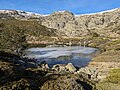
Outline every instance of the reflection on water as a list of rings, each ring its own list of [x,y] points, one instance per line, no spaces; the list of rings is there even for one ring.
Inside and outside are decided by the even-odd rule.
[[[98,50],[94,48],[84,47],[77,46],[73,46],[71,47],[62,47],[46,48],[32,48],[28,49],[25,53],[26,54],[25,57],[32,58],[36,59],[37,61],[35,62],[40,63],[42,61],[46,61],[49,65],[50,66],[57,64],[64,64],[71,63],[75,66],[77,67],[81,67],[85,66],[90,62],[92,58],[96,53]]]

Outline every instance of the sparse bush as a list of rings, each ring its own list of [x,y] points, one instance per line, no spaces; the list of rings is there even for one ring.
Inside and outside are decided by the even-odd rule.
[[[47,27],[40,25],[38,21],[28,21],[12,20],[0,20],[0,50],[20,54],[22,50],[26,48],[27,46],[27,38],[30,38],[31,36],[39,38],[36,40],[42,40],[38,37],[42,36],[43,37],[49,37],[57,35],[55,34],[55,30],[53,29],[48,29]]]
[[[13,53],[20,54],[21,50],[23,50],[26,46],[27,45],[26,40],[24,33],[24,30],[20,29],[19,27],[11,26],[12,25],[8,26],[6,26],[8,25],[4,26],[4,28],[0,29],[0,33],[1,31],[0,36],[0,50],[4,51],[8,51]]]

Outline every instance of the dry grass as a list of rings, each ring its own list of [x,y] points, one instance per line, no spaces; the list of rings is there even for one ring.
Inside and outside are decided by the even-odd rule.
[[[96,86],[97,90],[120,90],[120,85],[119,84],[107,83],[97,83]]]
[[[112,50],[111,51],[107,51],[94,58],[93,61],[102,62],[120,62],[120,51]]]

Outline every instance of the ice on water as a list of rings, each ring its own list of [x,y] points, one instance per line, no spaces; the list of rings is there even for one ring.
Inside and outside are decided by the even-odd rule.
[[[43,48],[31,48],[26,51],[30,53],[26,55],[26,57],[31,58],[36,58],[34,59],[43,58],[57,58],[61,56],[69,56],[76,53],[87,54],[89,54],[94,52],[97,50],[95,48],[83,47],[78,46],[75,46],[71,47],[55,47],[47,48],[49,47]]]

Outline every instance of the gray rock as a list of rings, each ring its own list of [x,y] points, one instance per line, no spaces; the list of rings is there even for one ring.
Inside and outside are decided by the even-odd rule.
[[[88,74],[88,78],[92,80],[98,80],[97,75],[98,77],[98,72],[96,68],[84,67],[86,68],[81,68],[76,72],[79,73],[83,73]]]
[[[111,34],[111,37],[119,37],[118,31],[111,32],[113,31],[111,30],[114,30],[115,27],[116,29],[116,25],[118,25],[120,21],[120,9],[114,9],[116,10],[108,11],[94,14],[82,15],[78,16],[72,15],[74,14],[68,11],[58,12],[56,12],[54,13],[45,17],[44,18],[42,22],[42,26],[43,25],[47,27],[57,29],[57,31],[58,35],[62,35],[64,32],[64,35],[71,36],[82,36],[80,35],[85,36],[91,34],[89,33],[93,33],[95,32],[100,34],[98,35],[105,36],[110,36]],[[113,28],[113,29],[111,29],[110,31],[110,27]]]
[[[58,72],[63,72],[61,71],[65,72],[69,72],[73,73],[76,72],[76,68],[71,64],[73,63],[68,63],[67,65],[59,64],[53,66],[52,69]]]
[[[53,65],[52,69],[58,72],[65,71],[66,71],[65,65],[61,64],[55,64],[57,65]]]
[[[71,72],[75,72],[76,70],[76,69],[73,65],[72,63],[68,63],[65,67],[67,70]]]

